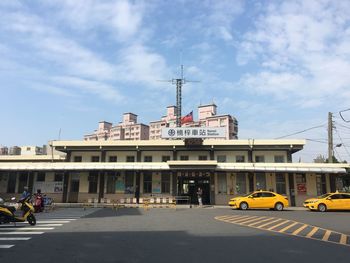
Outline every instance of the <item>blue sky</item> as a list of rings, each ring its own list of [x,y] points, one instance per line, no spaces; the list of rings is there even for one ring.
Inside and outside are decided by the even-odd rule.
[[[231,114],[239,120],[239,138],[276,138],[316,126],[323,126],[288,138],[309,139],[304,150],[295,156],[293,160],[311,161],[319,154],[327,155],[327,113],[334,112],[335,129],[334,144],[342,142],[343,146],[336,149],[336,157],[350,162],[350,124],[343,121],[337,112],[350,108],[350,1],[238,1],[207,0],[203,1],[163,1],[159,0],[141,1],[44,0],[30,1],[0,0],[0,81],[1,85],[0,144],[9,146],[16,145],[41,145],[52,139],[57,139],[61,128],[61,139],[82,139],[83,135],[96,129],[98,121],[103,120],[118,123],[124,112],[135,112],[143,123],[159,119],[165,112],[167,106],[175,104],[175,86],[157,80],[179,77],[179,64],[185,64],[185,78],[201,82],[186,84],[183,91],[183,115],[193,110],[196,118],[199,103],[215,102],[218,106],[218,112]]]

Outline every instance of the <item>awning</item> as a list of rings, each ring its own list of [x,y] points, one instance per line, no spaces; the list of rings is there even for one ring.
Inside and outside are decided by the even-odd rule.
[[[0,163],[0,170],[15,170],[20,171],[24,170],[29,171],[61,171],[66,170],[70,171],[95,170],[168,170],[169,166],[165,163],[119,163],[108,163],[110,162],[102,163],[87,162],[77,163],[71,163],[67,162],[63,163],[33,163],[24,162],[20,163]]]
[[[321,173],[346,174],[346,168],[349,164],[325,164],[303,163],[217,163],[217,161],[193,161],[188,161],[149,162],[141,162],[137,163],[123,162],[114,163],[110,162],[97,162],[83,162],[79,163],[75,162],[0,162],[0,171],[64,171],[105,170],[172,170],[185,169],[190,170],[197,169],[212,169],[218,171],[228,171],[243,172],[247,171],[254,172],[270,172],[311,173]]]
[[[229,171],[236,171],[236,172],[240,171],[263,172],[274,172],[307,173],[325,173],[342,174],[346,174],[346,169],[338,164],[326,164],[292,163],[277,163],[279,164],[273,163],[218,163],[216,170]]]

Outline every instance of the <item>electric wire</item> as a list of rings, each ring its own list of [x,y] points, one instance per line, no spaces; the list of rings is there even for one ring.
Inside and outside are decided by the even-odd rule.
[[[294,135],[302,133],[310,130],[319,128],[324,127],[325,127],[325,124],[321,125],[320,125],[309,128],[301,131],[290,134],[283,136],[275,138],[276,139],[280,139]]]

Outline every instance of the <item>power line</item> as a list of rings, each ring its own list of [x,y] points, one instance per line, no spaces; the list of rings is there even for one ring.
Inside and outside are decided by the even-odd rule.
[[[287,137],[298,134],[314,129],[324,127],[325,125],[324,123],[323,125],[315,126],[301,131],[290,134],[283,136],[275,138],[275,139],[279,139]]]
[[[305,140],[314,142],[327,144],[328,142],[326,140],[324,141],[313,139],[308,139],[306,138]]]

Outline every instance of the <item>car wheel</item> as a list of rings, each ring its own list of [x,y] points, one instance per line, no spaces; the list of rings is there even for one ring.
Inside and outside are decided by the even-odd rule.
[[[275,204],[274,209],[274,210],[278,211],[282,211],[284,207],[282,203],[279,202]]]
[[[246,202],[242,202],[242,204],[241,202],[239,208],[242,210],[247,210],[248,208],[248,204]]]
[[[326,212],[327,210],[327,208],[325,204],[319,204],[318,207],[318,211],[321,212]]]

